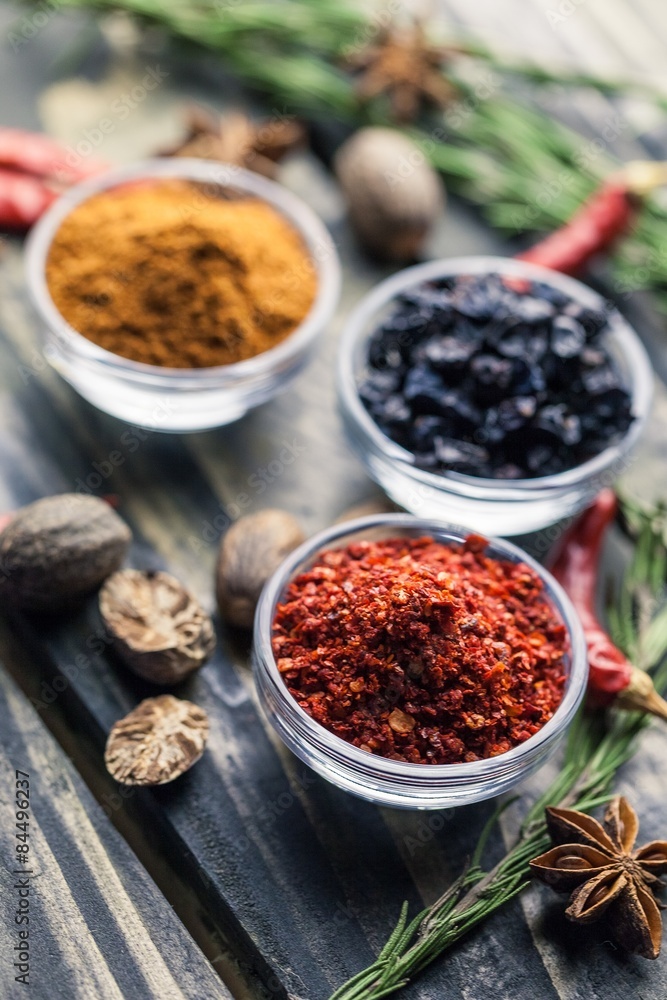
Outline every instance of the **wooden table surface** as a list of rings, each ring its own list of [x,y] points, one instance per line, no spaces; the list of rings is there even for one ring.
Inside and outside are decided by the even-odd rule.
[[[393,926],[404,898],[413,912],[436,898],[459,872],[494,804],[430,813],[383,810],[347,795],[316,776],[288,753],[260,716],[248,663],[248,640],[219,626],[219,646],[212,663],[176,691],[205,707],[211,718],[211,740],[201,763],[171,787],[123,792],[103,771],[102,750],[111,724],[154,690],[129,674],[93,641],[100,625],[94,598],[80,613],[57,622],[15,617],[0,624],[0,858],[3,867],[0,998],[24,997],[10,958],[14,940],[13,810],[15,769],[30,773],[35,881],[31,885],[32,912],[30,996],[38,998],[279,998],[325,1000],[338,984],[372,960]],[[212,568],[221,531],[236,516],[238,495],[249,493],[252,509],[278,505],[295,513],[309,533],[330,523],[345,507],[378,494],[345,444],[331,376],[341,324],[353,304],[385,273],[359,254],[348,231],[339,192],[318,160],[303,153],[284,166],[281,180],[308,200],[330,226],[345,266],[341,307],[313,363],[286,394],[227,428],[186,436],[149,433],[128,447],[128,426],[86,405],[42,360],[35,321],[26,302],[20,242],[8,241],[0,263],[0,510],[10,510],[47,494],[80,490],[119,495],[121,513],[134,531],[131,566],[167,568],[190,586],[213,612]],[[112,107],[114,98],[159,62],[169,71],[164,83],[108,135],[102,154],[111,160],[126,161],[170,140],[177,131],[177,111],[187,97],[228,104],[238,96],[212,63],[165,57],[158,38],[128,51],[126,25],[116,19],[101,32],[83,15],[67,18],[54,14],[24,47],[5,46],[0,63],[0,123],[45,128],[74,143]],[[666,958],[651,963],[619,954],[598,928],[576,929],[563,918],[563,902],[538,886],[507,906],[400,994],[408,1000],[511,1000],[666,1000]],[[508,51],[613,74],[646,76],[662,87],[667,16],[656,0],[587,0],[556,24],[547,15],[560,9],[557,0],[446,0],[449,19]],[[667,412],[665,326],[645,300],[623,303],[643,334],[659,378],[655,415],[626,483],[638,496],[664,495]],[[624,157],[667,150],[666,126],[634,101],[613,106],[595,94],[581,94],[575,105],[556,88],[547,98],[548,113],[561,113],[590,138],[611,114],[624,116],[616,149]],[[619,776],[618,787],[638,805],[645,841],[667,830],[665,771],[667,731],[656,726],[644,735],[640,752]],[[503,246],[467,208],[454,203],[428,248],[430,256],[503,251]],[[298,455],[293,463],[272,469],[266,490],[255,485],[287,441]],[[2,6],[0,32],[6,37],[22,12]],[[530,780],[527,796],[545,784],[557,762]],[[502,836],[509,840],[519,812],[513,807],[503,821]],[[118,450],[124,461],[106,475],[105,459]],[[491,843],[490,862],[503,850],[500,835]]]

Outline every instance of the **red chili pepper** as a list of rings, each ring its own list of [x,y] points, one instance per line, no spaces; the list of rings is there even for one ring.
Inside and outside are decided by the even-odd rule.
[[[629,228],[636,214],[637,200],[627,189],[623,183],[608,181],[585,203],[568,223],[528,250],[518,255],[518,259],[537,264],[566,274],[577,275],[591,258],[608,248]]]
[[[638,161],[627,165],[620,173],[602,183],[598,190],[580,208],[569,222],[531,248],[518,255],[517,259],[537,264],[566,274],[575,275],[582,271],[591,258],[610,249],[619,238],[628,231],[634,220],[643,198],[653,189],[667,180],[665,164]]]
[[[40,177],[53,177],[65,182],[72,183],[95,175],[106,169],[106,165],[99,161],[86,158],[64,148],[60,143],[41,133],[34,133],[19,129],[7,128],[0,128],[0,166],[21,172],[33,174]]]
[[[667,705],[656,692],[649,675],[633,666],[613,642],[597,618],[596,609],[597,573],[604,536],[617,511],[617,499],[612,489],[605,489],[567,531],[555,560],[550,567],[552,573],[569,596],[581,620],[587,644],[590,673],[588,685],[589,700],[593,704],[604,707],[615,703],[620,707],[647,711],[667,719]]]
[[[48,136],[17,129],[0,128],[0,230],[26,230],[36,221],[56,197],[61,186],[79,181],[102,172],[107,166],[100,161],[81,157],[65,148]]]
[[[28,175],[0,168],[0,229],[23,230],[28,229],[43,213],[57,196],[56,192],[41,179]]]

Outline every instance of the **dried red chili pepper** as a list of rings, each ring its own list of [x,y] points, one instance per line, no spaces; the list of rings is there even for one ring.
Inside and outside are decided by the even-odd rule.
[[[50,205],[57,196],[56,192],[40,179],[27,174],[22,174],[0,168],[0,229],[24,230],[30,227]]]
[[[13,128],[0,128],[0,167],[8,168],[14,171],[28,173],[44,178],[56,178],[64,182],[71,183],[96,175],[107,167],[99,160],[76,156],[77,162],[73,162],[73,155],[58,142],[46,135]]]
[[[553,575],[559,581],[570,598],[581,620],[587,644],[590,669],[588,687],[589,699],[592,704],[602,706],[614,704],[622,708],[646,711],[667,719],[667,705],[655,690],[649,674],[633,666],[615,645],[598,620],[595,608],[598,566],[605,532],[614,519],[617,509],[617,499],[612,489],[604,489],[595,501],[574,523],[565,534],[557,555],[550,568]]]
[[[0,128],[0,230],[6,229],[24,231],[31,227],[55,199],[63,185],[70,184],[98,174],[107,167],[100,161],[80,157],[80,162],[72,162],[72,155],[56,141],[44,135],[11,128]]]
[[[473,761],[499,755],[531,737],[551,718],[562,697],[565,678],[564,657],[568,646],[566,629],[545,597],[540,577],[528,566],[486,556],[486,540],[471,535],[462,546],[449,546],[427,537],[418,539],[393,538],[377,542],[362,542],[320,553],[313,567],[292,581],[274,618],[272,643],[278,667],[290,693],[311,717],[347,742],[378,755],[425,765]]]
[[[604,182],[588,201],[583,204],[570,221],[531,248],[518,255],[517,259],[537,264],[566,274],[575,275],[582,271],[591,258],[611,248],[619,237],[626,233],[632,224],[643,199],[651,190],[667,181],[667,170],[665,164],[638,161],[629,164],[614,176]]]

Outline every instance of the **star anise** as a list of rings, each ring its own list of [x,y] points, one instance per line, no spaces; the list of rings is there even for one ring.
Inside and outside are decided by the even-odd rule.
[[[655,841],[633,851],[638,831],[637,815],[625,798],[619,796],[612,800],[605,814],[604,825],[578,810],[547,808],[547,827],[556,846],[530,862],[533,875],[557,891],[572,892],[566,916],[579,924],[591,923],[604,916],[614,940],[625,950],[654,960],[660,951],[662,924],[659,906],[653,895],[665,885],[657,876],[667,871],[667,841]]]
[[[410,29],[386,30],[381,33],[378,40],[347,60],[349,68],[360,70],[356,89],[359,99],[366,101],[383,94],[388,97],[393,118],[398,124],[414,121],[425,104],[444,108],[459,95],[459,89],[443,75],[442,68],[448,57],[462,50],[456,48],[431,45],[427,40],[422,26],[418,24]]]
[[[167,156],[192,157],[211,159],[244,167],[268,177],[275,177],[277,164],[286,154],[304,141],[305,132],[302,125],[292,118],[279,117],[257,121],[252,120],[241,112],[231,112],[221,117],[212,114],[197,105],[188,110],[186,136],[180,143],[162,154]]]

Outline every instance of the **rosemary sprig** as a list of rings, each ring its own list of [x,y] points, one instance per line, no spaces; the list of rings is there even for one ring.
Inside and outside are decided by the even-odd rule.
[[[637,737],[649,720],[644,714],[623,712],[604,713],[583,711],[579,713],[569,733],[563,764],[555,780],[526,814],[516,842],[494,868],[484,873],[480,863],[489,832],[506,806],[500,806],[483,831],[468,868],[438,901],[408,922],[407,903],[403,906],[398,924],[376,961],[337,990],[329,1000],[379,1000],[397,991],[462,937],[527,887],[530,881],[528,862],[547,848],[549,841],[543,812],[547,805],[563,805],[587,812],[608,800],[617,770],[633,756],[637,748]],[[635,525],[639,539],[623,584],[631,599],[630,614],[617,641],[650,669],[656,685],[661,690],[667,685],[667,609],[656,602],[662,599],[667,552],[659,507],[653,510],[624,505],[624,515]],[[650,597],[652,612],[642,620],[642,607]]]
[[[663,109],[667,109],[667,98],[643,81],[629,78],[620,80],[574,70],[564,65],[556,68],[528,62],[518,62],[501,58],[493,51],[475,41],[464,45],[465,51],[488,64],[492,69],[507,76],[513,76],[523,81],[541,86],[548,85],[563,88],[593,89],[607,96],[626,96],[630,95],[647,98]]]
[[[273,100],[287,103],[291,112],[312,113],[328,112],[342,118],[352,118],[359,110],[348,75],[336,64],[344,46],[364,37],[362,33],[368,21],[355,5],[335,0],[256,0],[241,2],[220,0],[61,0],[59,8],[91,8],[99,10],[122,10],[147,23],[154,23],[165,27],[177,38],[223,56],[228,67],[245,82],[270,95]]]
[[[586,139],[546,115],[527,107],[524,99],[512,99],[504,83],[517,81],[537,87],[553,85],[593,88],[603,94],[635,93],[664,110],[667,100],[641,84],[616,82],[587,75],[558,76],[541,67],[504,63],[482,46],[471,43],[462,45],[462,59],[494,70],[503,80],[503,90],[478,99],[472,85],[456,78],[449,65],[443,70],[461,89],[465,100],[461,114],[446,114],[430,127],[426,121],[414,133],[434,164],[446,177],[451,188],[480,206],[487,220],[496,228],[512,234],[550,230],[565,223],[604,175],[617,165],[610,156],[588,149]],[[234,73],[294,113],[335,116],[352,124],[390,124],[382,101],[368,108],[357,99],[352,78],[342,67],[342,57],[375,37],[373,21],[368,21],[363,6],[348,0],[245,0],[60,0],[59,7],[91,7],[98,10],[123,10],[144,21],[163,25],[177,38],[221,56]],[[617,290],[652,289],[657,306],[667,311],[667,254],[664,250],[667,211],[649,199],[633,233],[613,256],[613,275]],[[434,141],[435,128],[443,140]]]

